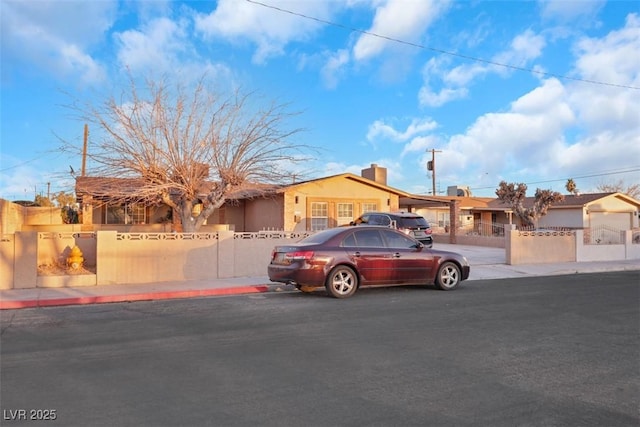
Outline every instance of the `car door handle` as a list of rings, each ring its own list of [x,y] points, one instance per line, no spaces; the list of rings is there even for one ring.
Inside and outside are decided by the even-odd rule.
[[[357,250],[354,254],[355,257],[360,257],[361,255],[362,254],[358,251]]]
[[[402,255],[398,252],[397,252],[393,254],[393,257],[396,258],[400,258],[401,256]]]

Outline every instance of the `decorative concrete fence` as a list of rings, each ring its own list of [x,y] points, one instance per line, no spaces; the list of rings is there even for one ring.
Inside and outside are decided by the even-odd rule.
[[[295,242],[308,234],[277,231],[250,233],[237,233],[226,230],[202,233],[124,232],[112,230],[89,232],[48,232],[26,231],[3,235],[0,241],[0,289],[47,287],[68,287],[212,279],[238,277],[265,276],[273,246]],[[504,243],[507,264],[522,264],[640,259],[640,238],[637,230],[621,231],[620,243],[592,244],[594,239],[586,238],[583,230],[561,231],[522,231],[506,229],[504,238],[498,239]],[[75,245],[83,251],[84,265],[89,269],[89,274],[39,274],[39,267],[55,264],[64,266],[67,256]],[[458,239],[457,244],[485,244],[471,240]],[[440,243],[451,243],[446,240],[441,241],[436,237],[434,248]]]
[[[136,283],[149,283],[171,281],[201,280],[265,275],[273,246],[295,242],[308,234],[304,233],[278,232],[240,233],[222,231],[211,233],[122,233],[115,231],[98,231],[87,233],[63,233],[17,232],[3,239],[0,246],[1,263],[0,268],[0,289],[47,287],[87,286]],[[81,248],[84,258],[84,266],[91,271],[87,274],[38,274],[39,267],[55,264],[63,266],[70,251],[75,245]]]
[[[620,230],[620,243],[612,243],[608,241],[594,244],[590,238],[585,238],[585,230],[578,229],[569,231],[529,231],[507,230],[506,253],[506,262],[511,265],[545,263],[568,262],[584,262],[626,260],[640,260],[640,244],[633,239],[634,230]]]

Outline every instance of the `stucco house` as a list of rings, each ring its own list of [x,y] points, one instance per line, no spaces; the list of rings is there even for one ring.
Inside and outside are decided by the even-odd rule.
[[[639,227],[640,201],[619,192],[613,193],[597,193],[574,195],[566,195],[563,201],[553,204],[545,215],[538,220],[537,228],[553,228],[584,229],[604,226],[619,230],[629,230]],[[490,215],[495,223],[522,225],[519,220],[512,212],[511,208],[495,198],[485,206],[472,209],[474,215]],[[524,201],[524,207],[533,207],[534,197],[527,197]]]
[[[510,208],[497,199],[467,196],[428,196],[411,194],[387,185],[387,169],[372,163],[369,168],[363,169],[360,176],[350,173],[346,173],[283,185],[263,185],[232,194],[224,205],[209,217],[203,231],[225,229],[240,232],[254,232],[268,230],[279,230],[301,232],[313,231],[347,224],[367,211],[410,211],[422,215],[429,221],[436,232],[447,232],[460,227],[471,229],[480,225],[503,230],[502,224],[521,224]],[[76,177],[76,195],[83,208],[83,228],[92,230],[113,229],[124,231],[180,231],[180,226],[168,205],[151,206],[138,203],[116,204],[110,202],[105,190],[105,186],[117,186],[119,193],[128,188],[135,194],[136,179],[108,179],[93,177]],[[564,201],[552,205],[547,214],[536,224],[540,228],[589,228],[607,224],[611,228],[625,230],[637,228],[640,208],[640,201],[620,193],[566,195]],[[525,206],[533,206],[534,197],[525,198]]]
[[[369,168],[362,170],[362,176],[346,173],[284,185],[273,185],[241,191],[231,195],[225,204],[208,218],[204,230],[224,228],[238,232],[253,232],[266,230],[315,231],[347,224],[363,213],[370,211],[384,211],[411,210],[418,206],[438,207],[449,212],[450,201],[414,195],[386,185],[386,169],[373,164]],[[115,204],[97,194],[106,194],[104,186],[118,186],[120,193],[124,187],[135,188],[136,180],[116,179],[106,179],[94,177],[77,177],[76,182],[76,194],[83,208],[83,226],[87,229],[116,229],[130,231],[155,229],[161,231],[175,230],[177,226],[170,208],[164,205],[152,206],[137,203],[133,200],[125,204]]]

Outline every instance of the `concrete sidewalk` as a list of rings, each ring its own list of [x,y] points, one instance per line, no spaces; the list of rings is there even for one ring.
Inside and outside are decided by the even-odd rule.
[[[266,274],[265,264],[265,276],[174,282],[166,282],[147,284],[130,284],[68,288],[39,288],[4,290],[0,291],[0,310],[55,306],[91,304],[173,299],[272,292],[293,291],[293,286],[270,282]],[[443,244],[437,244],[437,249],[457,252],[466,256],[471,265],[470,281],[474,280],[546,276],[613,271],[636,270],[640,273],[640,260],[608,261],[604,262],[536,264],[522,265],[506,265],[505,260],[505,250],[497,248]]]

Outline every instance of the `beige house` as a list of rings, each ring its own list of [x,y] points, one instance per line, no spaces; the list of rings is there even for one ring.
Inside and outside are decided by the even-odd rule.
[[[449,201],[413,195],[386,185],[386,169],[373,164],[369,168],[362,170],[362,176],[347,173],[279,186],[268,186],[252,191],[244,191],[231,195],[228,201],[208,218],[204,229],[227,229],[238,232],[252,232],[269,230],[300,231],[314,231],[347,224],[365,212],[411,210],[417,205],[437,207],[449,211]],[[180,226],[173,221],[174,217],[167,206],[150,206],[138,203],[114,204],[103,198],[99,200],[96,194],[105,194],[104,185],[130,186],[135,188],[135,180],[111,179],[106,185],[104,179],[91,177],[78,177],[76,181],[76,192],[79,201],[83,206],[83,225],[85,229],[102,230],[113,229],[127,231],[156,229],[160,231],[174,231]],[[99,192],[94,190],[97,186],[102,186]]]
[[[474,223],[483,222],[491,222],[493,217],[492,212],[481,212],[476,209],[487,207],[494,198],[475,197],[467,196],[436,196],[430,198],[443,202],[440,206],[429,205],[425,206],[415,206],[414,211],[418,214],[423,216],[431,225],[434,231],[445,231],[449,229],[451,223],[449,206],[452,201],[456,202],[458,206],[458,223],[459,227],[472,227]]]
[[[603,226],[620,230],[629,230],[639,227],[640,201],[621,193],[599,193],[575,195],[567,195],[562,202],[553,204],[545,215],[538,220],[537,228],[556,228],[579,229],[595,228]],[[493,218],[492,222],[496,223],[521,225],[520,221],[512,212],[509,206],[503,204],[500,200],[494,199],[485,206],[472,209],[474,216],[489,215]],[[524,202],[525,207],[533,207],[534,197],[527,197]]]
[[[277,230],[300,232],[314,231],[347,224],[365,212],[374,211],[409,211],[418,213],[427,219],[436,232],[455,232],[456,228],[474,229],[479,226],[503,230],[502,224],[521,224],[508,206],[496,199],[465,196],[425,196],[411,194],[387,185],[387,170],[374,164],[362,171],[361,176],[346,173],[284,185],[264,185],[257,189],[232,194],[224,205],[210,216],[202,231],[224,229],[239,232],[251,232]],[[134,194],[137,181],[129,179],[106,179],[94,177],[77,177],[76,182],[76,194],[83,207],[83,230],[153,231],[180,231],[180,225],[167,205],[150,206],[138,203],[114,204],[97,194],[109,194],[104,186],[118,186],[120,194],[127,187]],[[640,208],[640,201],[620,193],[566,195],[563,202],[552,205],[547,214],[539,220],[538,228],[589,228],[603,225],[622,230],[637,228]],[[525,198],[525,207],[533,205],[534,197]],[[195,206],[194,214],[198,213],[199,204]]]

